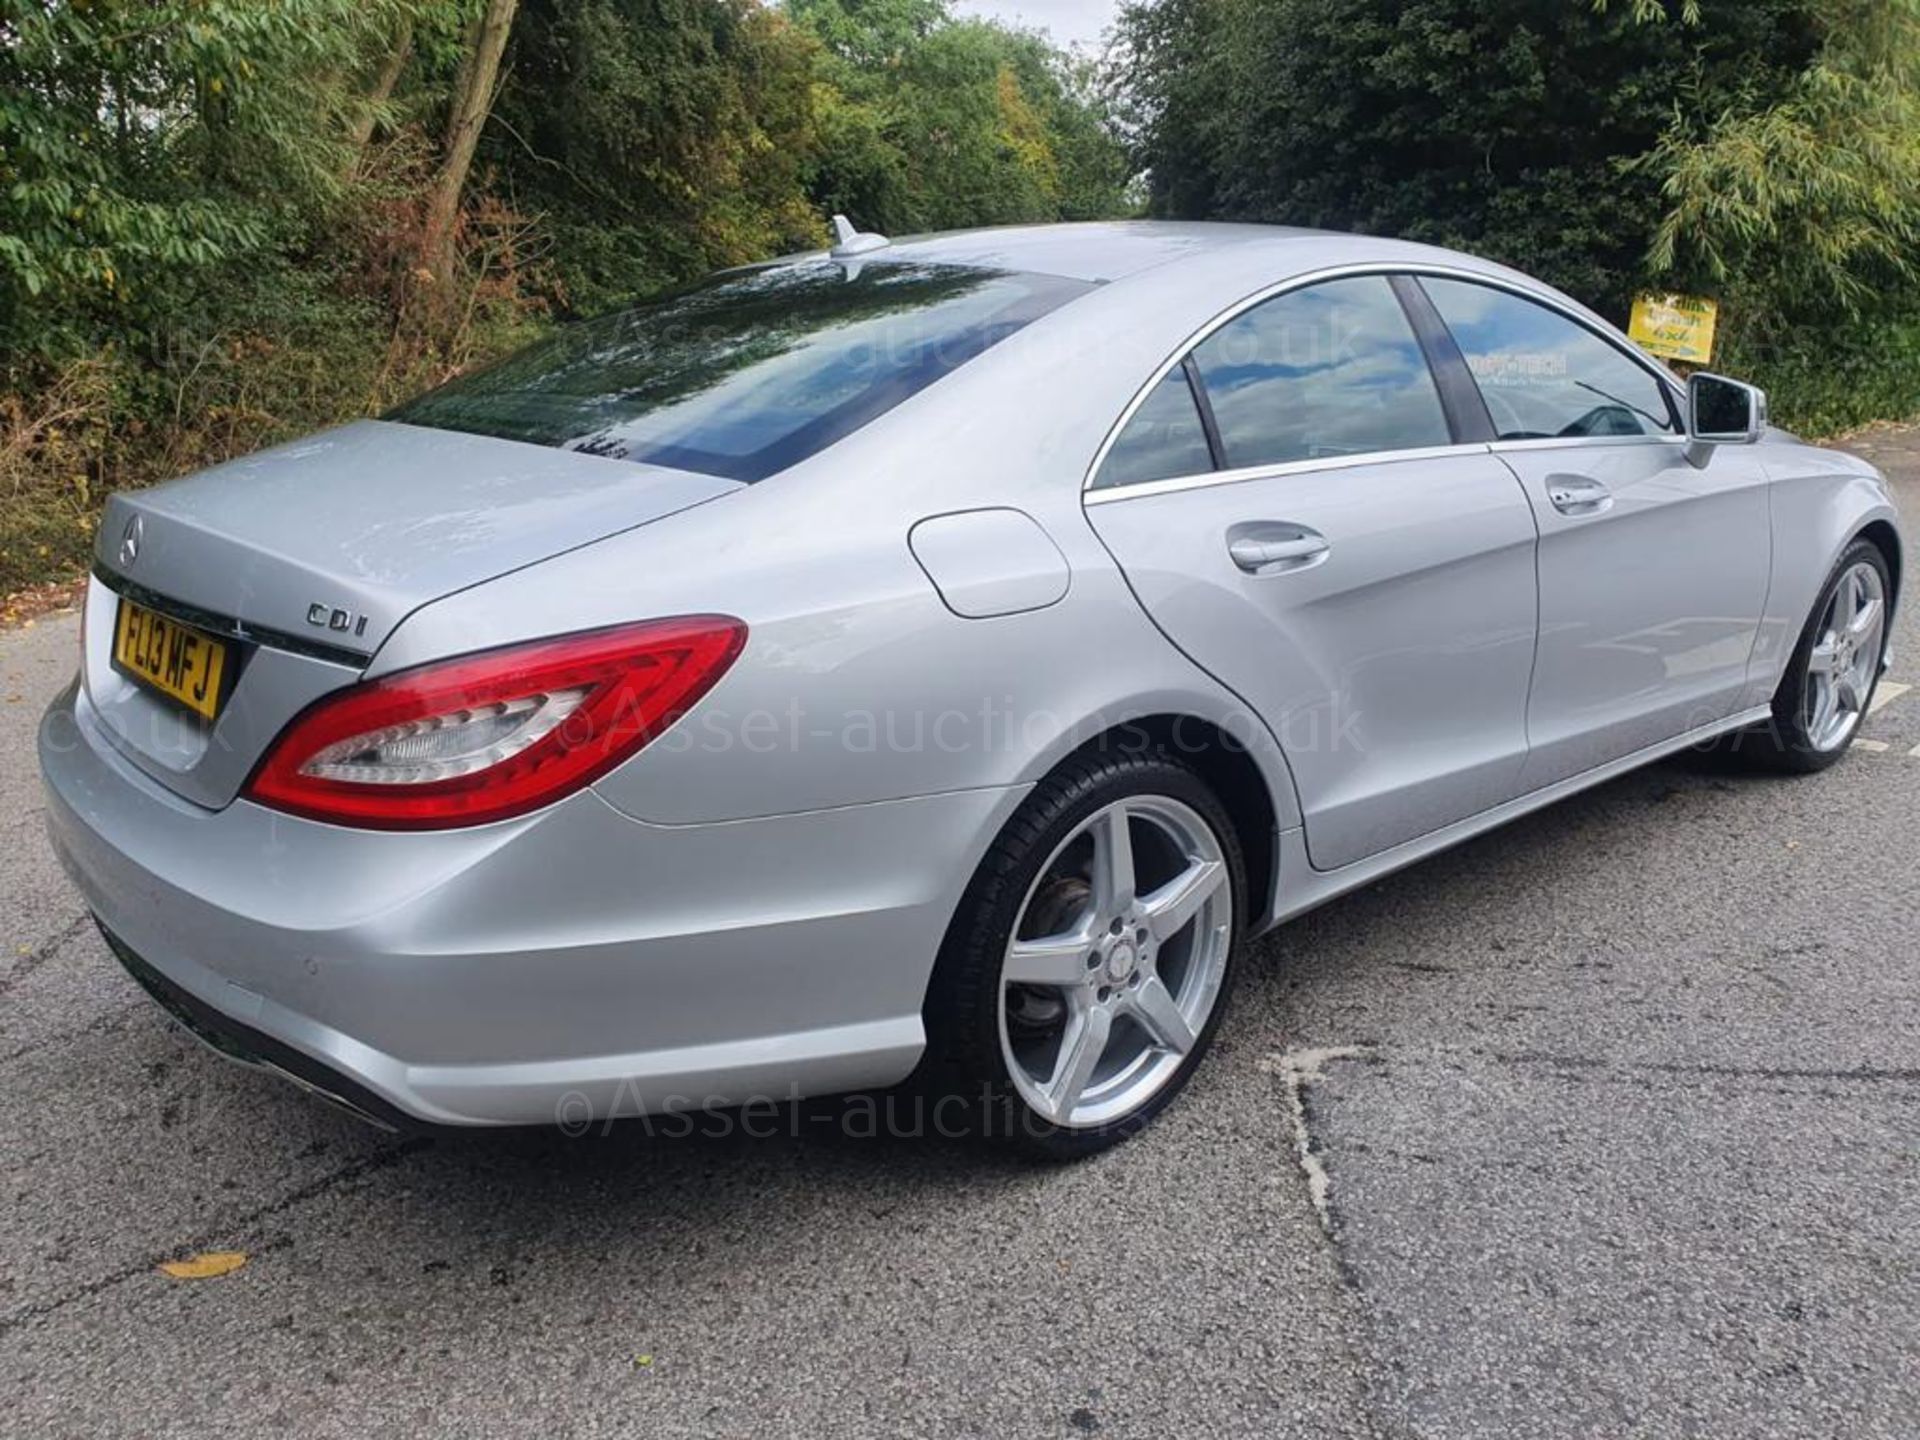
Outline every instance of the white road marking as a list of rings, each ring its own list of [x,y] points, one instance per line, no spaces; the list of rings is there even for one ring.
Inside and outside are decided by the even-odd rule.
[[[1914,687],[1910,685],[1883,681],[1878,688],[1870,704],[1868,714],[1872,715],[1877,713],[1892,701],[1909,692]]]
[[[1911,758],[1920,759],[1920,745],[1916,745],[1908,753]]]
[[[1852,748],[1858,750],[1870,753],[1884,753],[1890,749],[1890,742],[1866,739],[1857,739],[1852,742]]]

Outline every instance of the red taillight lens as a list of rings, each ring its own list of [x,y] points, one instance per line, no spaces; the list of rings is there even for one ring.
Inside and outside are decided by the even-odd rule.
[[[697,702],[727,670],[745,643],[746,625],[729,617],[697,616],[643,623],[484,652],[389,675],[322,699],[291,723],[256,770],[246,790],[247,798],[291,813],[350,826],[390,829],[446,828],[490,822],[544,807],[592,782],[646,745]]]

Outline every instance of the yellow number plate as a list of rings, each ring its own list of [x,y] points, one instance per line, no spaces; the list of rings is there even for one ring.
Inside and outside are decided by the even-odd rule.
[[[117,669],[209,720],[219,711],[229,662],[228,646],[222,640],[124,599],[119,602],[112,659]]]

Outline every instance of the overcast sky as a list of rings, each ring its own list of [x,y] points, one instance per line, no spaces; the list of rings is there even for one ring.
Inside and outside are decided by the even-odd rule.
[[[1096,52],[1099,48],[1102,31],[1113,22],[1118,0],[954,0],[953,10],[958,14],[982,16],[1033,29],[1046,30],[1059,45],[1078,44]]]

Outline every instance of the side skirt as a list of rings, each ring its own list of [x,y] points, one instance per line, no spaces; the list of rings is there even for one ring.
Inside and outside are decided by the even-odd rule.
[[[1761,705],[1693,730],[1550,785],[1370,857],[1332,871],[1316,871],[1310,864],[1303,827],[1280,832],[1275,912],[1261,929],[1261,933],[1353,890],[1562,799],[1719,736],[1766,722],[1771,718],[1771,705]]]

